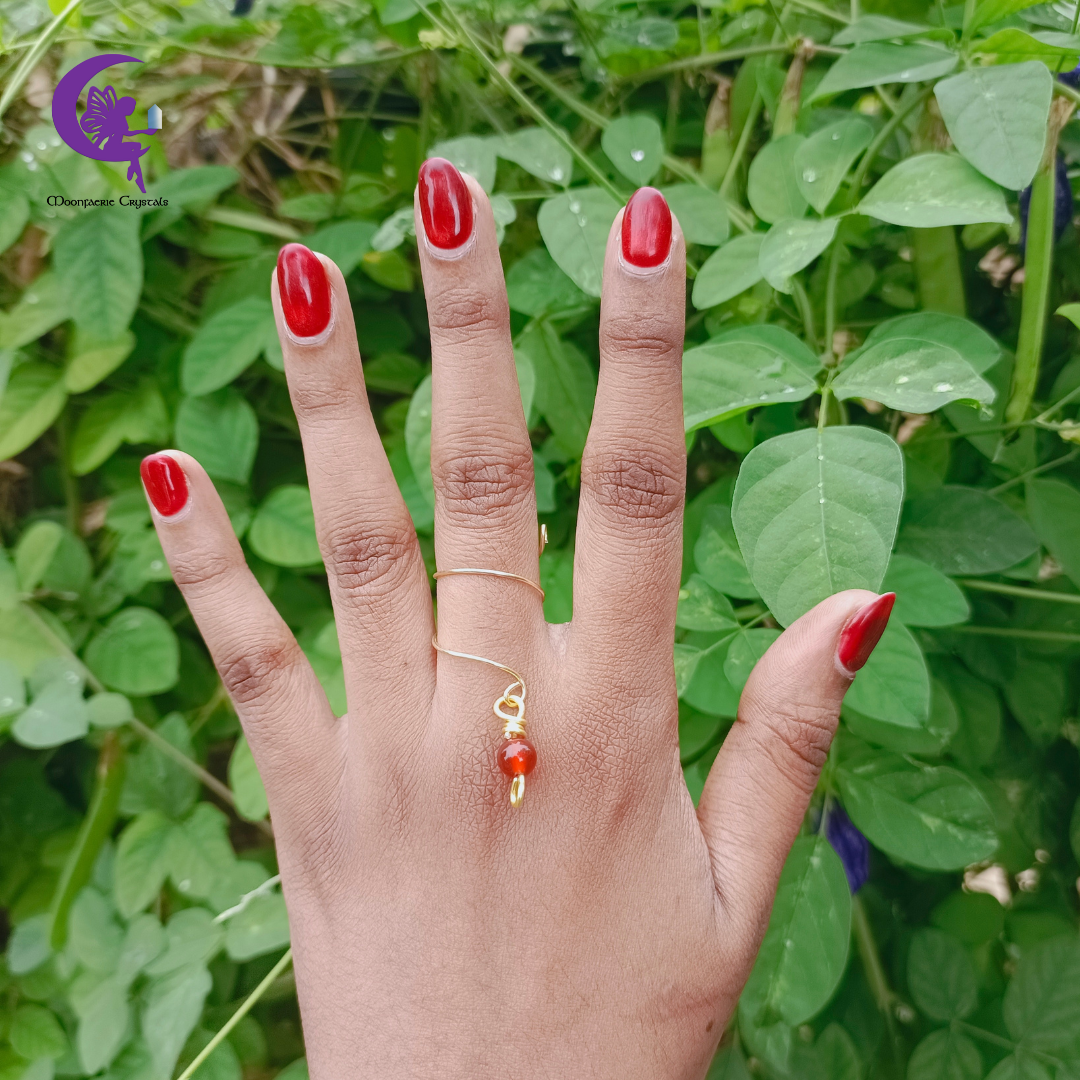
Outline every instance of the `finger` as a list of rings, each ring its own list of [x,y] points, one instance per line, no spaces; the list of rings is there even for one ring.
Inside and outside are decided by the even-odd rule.
[[[426,572],[412,522],[395,480],[369,407],[347,288],[336,264],[297,243],[282,248],[271,290],[292,402],[299,424],[320,547],[328,575],[342,655],[352,738],[367,745],[415,737],[424,721],[433,688],[434,669],[430,659],[431,604]]]
[[[315,822],[324,808],[344,759],[336,722],[318,680],[292,634],[249,570],[226,512],[209,478],[194,459],[178,451],[168,451],[145,458],[140,469],[157,532],[174,579],[185,599],[239,716],[266,788],[276,827],[299,819]]]
[[[513,356],[508,307],[493,215],[486,194],[476,181],[459,173],[450,162],[435,158],[425,162],[419,174],[415,213],[432,346],[432,472],[436,496],[435,517],[436,558],[440,569],[489,568],[538,580],[537,526],[531,446],[523,412]],[[439,583],[440,643],[470,652],[492,649],[514,654],[525,624],[535,628],[543,622],[540,596],[523,583],[478,576],[442,578]]]
[[[681,565],[681,534],[686,462],[683,428],[681,362],[685,315],[685,244],[680,230],[660,192],[644,187],[634,195],[612,227],[606,254],[600,328],[600,374],[592,423],[582,463],[574,584],[574,639],[603,657],[614,651],[633,660],[627,673],[644,687],[655,684],[657,670],[671,680],[671,649]]]
[[[724,742],[707,779],[697,814],[709,849],[719,896],[733,914],[747,918],[756,926],[760,912],[768,912],[782,866],[798,832],[835,732],[842,700],[857,670],[865,663],[887,625],[895,594],[875,595],[865,590],[848,590],[826,599],[790,626],[757,663],[742,693],[737,720]]]

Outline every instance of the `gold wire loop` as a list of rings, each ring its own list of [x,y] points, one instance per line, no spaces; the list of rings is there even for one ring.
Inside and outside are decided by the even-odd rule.
[[[539,584],[524,576],[504,571],[481,568],[457,568],[437,571],[433,576],[435,580],[452,576],[474,575],[487,576],[516,580],[527,585],[539,593],[542,601],[546,598],[544,591]]]

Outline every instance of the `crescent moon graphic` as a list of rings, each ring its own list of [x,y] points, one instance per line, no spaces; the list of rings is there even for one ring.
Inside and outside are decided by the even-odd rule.
[[[101,54],[75,65],[59,82],[52,98],[52,119],[57,132],[68,146],[84,157],[107,162],[118,162],[129,161],[143,152],[132,144],[120,144],[103,149],[98,147],[89,139],[80,126],[76,108],[78,100],[85,86],[103,70],[115,64],[131,62],[142,63],[138,58],[123,54]]]

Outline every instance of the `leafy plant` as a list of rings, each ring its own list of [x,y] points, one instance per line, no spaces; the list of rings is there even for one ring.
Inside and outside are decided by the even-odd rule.
[[[429,5],[421,0],[221,3],[2,3],[0,210],[0,900],[6,945],[0,979],[0,1080],[77,1076],[164,1080],[196,1063],[199,1078],[306,1077],[265,793],[235,717],[167,569],[137,477],[140,456],[168,444],[196,455],[215,479],[256,575],[300,640],[338,713],[346,709],[341,659],[266,287],[280,243],[297,238],[338,261],[354,302],[368,390],[393,470],[433,569],[429,354],[412,225],[412,187],[427,154],[447,156],[489,190],[502,242],[522,399],[533,436],[539,510],[553,540],[540,565],[549,620],[570,619],[576,488],[597,378],[596,336],[604,245],[618,207],[639,184],[661,186],[688,240],[690,289],[683,379],[690,485],[675,655],[684,774],[696,799],[751,669],[784,626],[841,587],[896,590],[894,622],[848,694],[836,743],[782,878],[766,939],[710,1077],[1041,1078],[1080,1075],[1078,668],[1080,654],[1079,265],[1069,186],[1080,155],[1078,9],[1012,0],[718,3]],[[145,141],[149,206],[119,205],[135,188],[114,168],[70,153],[49,123],[50,89],[76,58],[120,49],[146,62],[112,69],[143,109],[159,104],[166,126]]]

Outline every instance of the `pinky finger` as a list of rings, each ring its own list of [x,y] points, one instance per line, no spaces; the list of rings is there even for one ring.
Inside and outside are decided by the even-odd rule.
[[[265,785],[277,832],[303,826],[325,810],[333,778],[340,775],[344,753],[333,714],[315,674],[287,626],[250,571],[223,504],[204,470],[188,455],[170,450],[145,458],[140,471],[164,554],[239,716]]]

